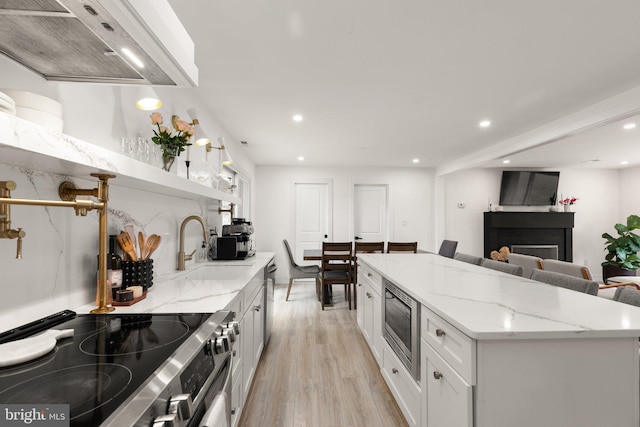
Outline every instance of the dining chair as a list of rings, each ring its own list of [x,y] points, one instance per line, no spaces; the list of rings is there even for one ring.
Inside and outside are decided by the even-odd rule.
[[[640,307],[640,290],[634,288],[630,286],[626,286],[622,287],[618,287],[615,292],[613,300],[623,303],[632,305]]]
[[[299,279],[308,279],[312,278],[316,280],[316,293],[319,294],[319,282],[318,275],[320,272],[320,267],[316,265],[301,266],[296,263],[294,259],[293,254],[288,242],[285,238],[283,242],[285,248],[289,259],[289,282],[285,300],[288,301],[293,281]]]
[[[512,265],[505,262],[497,261],[489,259],[483,259],[481,266],[487,268],[494,270],[503,272],[517,276],[523,277],[523,266]]]
[[[398,252],[410,252],[417,253],[417,242],[388,242],[387,247],[387,253]]]
[[[449,258],[453,258],[456,252],[457,247],[458,243],[457,241],[447,240],[443,240],[439,249],[438,254]]]
[[[342,284],[345,288],[345,298],[348,302],[349,310],[351,310],[351,285],[353,282],[353,246],[351,242],[323,242],[321,268],[319,276],[321,291],[320,297],[322,310],[324,310],[326,301],[325,297],[332,295],[332,285],[337,284]]]
[[[453,259],[471,264],[478,265],[478,266],[482,264],[483,258],[468,254],[457,252],[453,255]]]
[[[531,279],[564,288],[593,295],[598,295],[599,284],[596,282],[577,277],[551,271],[534,269],[531,275]]]
[[[586,266],[570,262],[553,259],[542,259],[542,269],[553,272],[565,274],[576,277],[581,278],[592,281],[593,278],[589,270]]]
[[[509,253],[508,258],[508,264],[518,265],[523,267],[523,277],[530,278],[531,274],[534,269],[543,269],[543,259],[535,256],[517,253]]]

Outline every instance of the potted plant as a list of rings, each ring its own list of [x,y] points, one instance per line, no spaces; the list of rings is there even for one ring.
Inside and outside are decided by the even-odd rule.
[[[186,147],[191,145],[190,138],[195,134],[195,130],[192,124],[180,119],[176,116],[172,116],[172,125],[175,130],[173,134],[168,127],[162,126],[163,120],[161,113],[157,112],[151,114],[151,123],[158,128],[153,130],[154,135],[151,139],[155,144],[160,146],[162,150],[163,164],[163,169],[169,171],[175,159],[180,153],[184,151]]]
[[[603,279],[606,283],[607,278],[615,276],[635,276],[637,268],[640,268],[640,259],[637,254],[640,250],[640,236],[632,232],[640,228],[640,217],[635,215],[628,216],[626,224],[617,223],[614,227],[618,233],[618,237],[614,237],[607,233],[603,233],[602,236],[607,241],[605,242],[607,253],[605,260],[602,264],[603,270]]]

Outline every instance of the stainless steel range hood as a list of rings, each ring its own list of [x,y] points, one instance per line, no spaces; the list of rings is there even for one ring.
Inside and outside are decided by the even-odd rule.
[[[194,59],[194,45],[184,28],[166,0],[0,0],[0,52],[43,76],[46,80],[107,83],[116,84],[150,84],[155,85],[198,86],[198,72]],[[123,49],[128,49],[139,61],[128,57]]]

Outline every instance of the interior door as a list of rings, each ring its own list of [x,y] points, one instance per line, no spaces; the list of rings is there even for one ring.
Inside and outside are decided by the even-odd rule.
[[[387,241],[387,185],[372,185],[356,184],[354,188],[354,240],[377,241]]]
[[[293,250],[296,262],[304,264],[303,259],[303,251],[306,249],[321,249],[323,240],[329,240],[329,232],[330,228],[329,223],[329,183],[310,184],[304,183],[295,183],[295,246]]]

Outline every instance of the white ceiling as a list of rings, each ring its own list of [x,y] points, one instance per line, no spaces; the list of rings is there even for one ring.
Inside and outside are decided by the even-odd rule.
[[[249,145],[243,148],[258,165],[299,165],[298,156],[308,165],[368,165],[413,166],[412,158],[419,158],[421,167],[438,167],[504,142],[620,93],[640,87],[639,22],[640,4],[639,0],[538,0],[534,1],[476,0],[405,0],[401,2],[386,0],[195,0],[189,1],[169,0],[196,44],[196,60],[200,73],[199,93],[232,137]],[[604,126],[512,157],[509,166],[553,167],[581,165],[583,160],[600,159],[598,167],[618,167],[621,159],[640,165],[640,120],[635,131],[621,132],[620,124]],[[501,158],[511,150],[503,146],[490,157]],[[477,124],[484,119],[492,120],[491,127],[482,130]],[[485,162],[483,166],[505,166],[499,160]],[[299,124],[291,119],[295,113],[305,116]],[[615,154],[619,142],[625,151]]]

